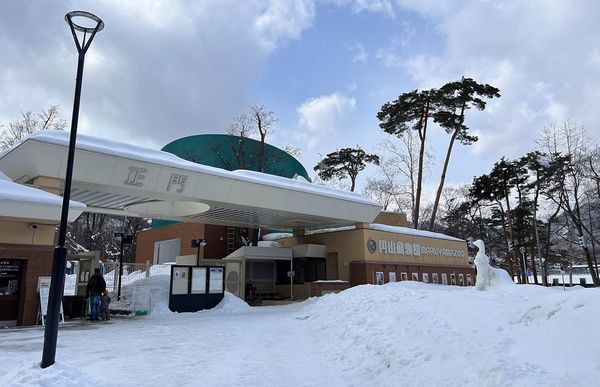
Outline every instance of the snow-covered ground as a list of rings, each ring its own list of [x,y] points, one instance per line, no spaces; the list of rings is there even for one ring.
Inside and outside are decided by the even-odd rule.
[[[213,386],[555,386],[597,386],[600,379],[600,337],[593,328],[600,317],[600,290],[577,287],[566,290],[500,282],[484,292],[473,288],[433,285],[409,281],[378,286],[370,285],[358,286],[340,293],[286,306],[252,308],[230,294],[213,310],[187,314],[174,314],[167,310],[166,278],[155,276],[144,280],[153,290],[153,314],[146,317],[113,319],[107,323],[86,323],[60,329],[56,364],[45,370],[39,369],[43,331],[39,329],[0,331],[0,386],[7,386],[106,386],[127,385],[161,386],[182,385]]]

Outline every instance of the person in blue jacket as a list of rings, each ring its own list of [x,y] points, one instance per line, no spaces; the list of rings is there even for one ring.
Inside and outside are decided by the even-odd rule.
[[[90,302],[90,320],[95,321],[99,321],[100,311],[100,302],[101,296],[106,288],[106,283],[101,273],[99,268],[95,268],[95,272],[90,278],[86,287],[86,298],[89,298]]]

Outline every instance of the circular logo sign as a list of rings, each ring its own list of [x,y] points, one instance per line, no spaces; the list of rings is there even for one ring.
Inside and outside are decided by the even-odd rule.
[[[371,253],[375,253],[377,248],[377,244],[376,244],[375,240],[374,240],[370,238],[367,243],[368,251]]]

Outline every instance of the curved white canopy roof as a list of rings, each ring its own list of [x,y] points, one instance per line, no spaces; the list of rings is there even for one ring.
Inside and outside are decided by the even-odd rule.
[[[283,229],[304,228],[308,229],[348,225],[358,222],[371,222],[379,212],[382,206],[358,194],[309,183],[303,179],[296,180],[250,171],[230,171],[189,162],[169,153],[84,135],[78,135],[71,198],[86,204],[89,211],[160,218],[214,224],[267,227]],[[69,133],[60,131],[45,131],[32,136],[0,155],[0,170],[18,182],[27,183],[40,176],[63,179],[65,172]]]
[[[19,220],[34,221],[42,223],[56,223],[60,221],[62,206],[62,197],[35,188],[22,185],[14,182],[0,171],[0,219]],[[85,205],[74,201],[70,201],[68,221],[72,221],[78,217],[85,209]]]

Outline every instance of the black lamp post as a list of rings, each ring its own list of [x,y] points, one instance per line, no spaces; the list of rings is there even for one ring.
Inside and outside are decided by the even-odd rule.
[[[121,290],[121,286],[123,271],[123,252],[125,243],[131,244],[133,240],[133,236],[126,234],[122,232],[114,233],[114,237],[120,240],[120,244],[119,265],[119,272],[118,291],[117,300],[120,300]]]
[[[200,249],[206,245],[206,241],[203,239],[193,239],[191,243],[191,247],[193,248],[197,248],[197,266],[199,266],[200,256]]]
[[[65,19],[71,30],[78,52],[78,61],[76,81],[67,164],[64,187],[60,226],[57,245],[54,250],[52,270],[52,279],[49,292],[47,318],[45,328],[41,367],[46,368],[54,364],[55,359],[60,307],[64,286],[67,252],[65,245],[70,196],[79,111],[82,80],[85,55],[96,33],[105,28],[102,20],[93,14],[82,11],[74,11],[66,14]],[[95,27],[85,27],[77,24],[72,20],[75,16],[89,19],[96,23]],[[81,44],[75,31],[83,32],[83,38]],[[89,33],[89,38],[85,41]]]

